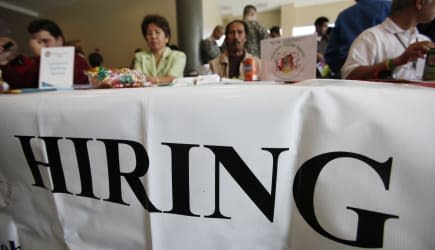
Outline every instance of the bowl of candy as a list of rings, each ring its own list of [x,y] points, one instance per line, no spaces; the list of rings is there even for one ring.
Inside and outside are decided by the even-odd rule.
[[[142,73],[136,70],[132,69],[125,68],[113,69],[109,69],[99,66],[101,67],[96,67],[86,72],[90,83],[93,88],[132,88],[148,86],[151,84],[146,81],[146,76]]]

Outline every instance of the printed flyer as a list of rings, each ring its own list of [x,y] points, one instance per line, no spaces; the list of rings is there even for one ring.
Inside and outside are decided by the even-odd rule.
[[[75,50],[74,47],[54,47],[50,48],[42,48],[41,53],[40,75],[39,80],[39,88],[53,87],[62,88],[72,87],[73,83],[74,57]]]
[[[316,52],[317,50],[316,35],[307,35],[309,36],[287,37],[266,39],[261,41],[262,80],[270,80],[290,82],[296,82],[309,79],[312,79],[316,77]]]

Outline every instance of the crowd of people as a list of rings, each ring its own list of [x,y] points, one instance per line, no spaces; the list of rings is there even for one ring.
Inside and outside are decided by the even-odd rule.
[[[426,53],[435,46],[427,36],[421,34],[417,28],[418,24],[432,23],[435,16],[435,0],[356,0],[355,4],[339,13],[332,31],[328,26],[330,20],[326,17],[318,17],[314,23],[318,40],[317,51],[317,64],[328,65],[332,72],[319,76],[349,79],[369,79],[384,78],[417,79],[421,76]],[[280,37],[282,32],[279,26],[275,26],[268,30],[256,20],[257,9],[252,5],[246,5],[243,11],[243,20],[232,20],[226,27],[217,24],[210,36],[200,42],[199,47],[202,63],[210,65],[211,71],[223,77],[238,78],[244,75],[243,61],[248,58],[252,59],[259,75],[261,71],[260,57],[261,53],[260,41],[272,37]],[[143,20],[141,28],[148,50],[136,52],[131,67],[145,74],[147,81],[155,84],[168,83],[183,76],[186,63],[186,55],[178,49],[169,45],[171,30],[167,19],[160,15],[146,15]],[[18,53],[18,46],[12,39],[5,37],[0,38],[0,68],[6,81],[10,83],[12,88],[37,87],[39,68],[39,56],[42,47],[64,46],[65,40],[62,31],[55,22],[45,19],[38,19],[29,24],[28,31],[31,38],[29,45],[35,56],[31,58]],[[87,79],[83,72],[91,67],[102,66],[103,60],[101,54],[96,51],[88,56],[89,65],[84,57],[76,53],[74,67],[74,84],[87,83]],[[430,24],[423,26],[427,32],[435,29]],[[220,48],[217,41],[225,34],[224,42]]]

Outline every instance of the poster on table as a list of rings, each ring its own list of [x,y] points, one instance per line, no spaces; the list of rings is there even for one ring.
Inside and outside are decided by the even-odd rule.
[[[0,249],[150,249],[213,250],[228,249],[353,250],[357,249],[422,250],[435,249],[435,201],[433,194],[435,187],[435,155],[433,151],[435,115],[431,107],[435,106],[435,92],[428,88],[347,82],[321,81],[316,80],[294,85],[246,85],[65,91],[0,96]]]
[[[289,82],[296,82],[304,80],[316,78],[316,59],[317,39],[315,35],[306,35],[308,36],[287,37],[273,38],[261,40],[261,53],[262,73],[261,80],[271,80]]]
[[[70,88],[73,86],[74,58],[75,48],[70,46],[66,46],[60,47],[41,48],[41,57],[39,73],[39,88]]]

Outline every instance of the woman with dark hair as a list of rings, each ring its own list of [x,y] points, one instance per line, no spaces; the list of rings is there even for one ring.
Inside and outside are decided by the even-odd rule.
[[[168,45],[171,33],[168,21],[163,17],[159,15],[146,15],[142,23],[142,32],[149,49],[148,51],[139,52],[135,54],[134,68],[145,74],[147,81],[155,84],[172,82],[176,78],[183,77],[183,74],[186,63],[186,57],[184,53],[180,51],[176,51],[169,48]]]

